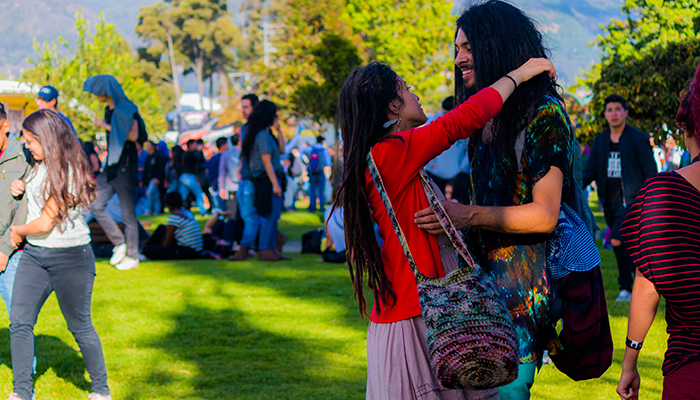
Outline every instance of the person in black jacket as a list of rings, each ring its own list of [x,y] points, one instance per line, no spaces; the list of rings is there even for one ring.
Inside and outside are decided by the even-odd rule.
[[[161,200],[164,190],[165,161],[162,156],[157,150],[157,146],[151,140],[144,142],[144,148],[148,155],[146,159],[141,182],[139,182],[139,187],[146,188],[146,196],[147,200],[145,210],[145,215],[158,215],[162,212],[161,205]]]
[[[622,239],[619,229],[627,213],[627,208],[633,204],[638,192],[649,177],[657,173],[653,152],[649,142],[649,136],[626,123],[628,113],[626,99],[616,94],[607,97],[604,102],[604,115],[609,124],[609,128],[597,135],[591,148],[590,155],[583,174],[583,187],[587,187],[595,179],[600,204],[602,204],[606,223],[611,230],[612,236],[611,242],[618,266],[619,275],[618,280],[620,291],[616,301],[630,301],[634,271],[627,249],[622,244]]]

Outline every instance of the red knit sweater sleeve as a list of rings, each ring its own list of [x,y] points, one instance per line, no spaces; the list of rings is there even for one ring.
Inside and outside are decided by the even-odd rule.
[[[483,127],[485,123],[499,113],[503,104],[501,96],[495,89],[489,87],[480,91],[453,110],[427,125],[397,133],[404,140],[394,139],[388,139],[374,146],[373,153],[375,159],[390,159],[394,167],[399,166],[401,168],[393,168],[389,171],[381,171],[384,176],[385,173],[402,176],[402,181],[409,182],[430,161],[447,149],[458,140],[467,138],[475,131]]]

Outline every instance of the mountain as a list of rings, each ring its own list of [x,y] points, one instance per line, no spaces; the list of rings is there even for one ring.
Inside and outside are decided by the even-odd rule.
[[[60,36],[73,44],[75,37],[75,15],[80,8],[84,16],[95,23],[102,11],[107,22],[113,24],[121,34],[135,46],[141,45],[134,32],[140,7],[154,4],[154,0],[0,0],[0,74],[6,74],[11,78],[17,78],[23,70],[32,67],[26,60],[35,54],[32,45],[34,38],[40,43],[56,40]],[[612,18],[620,18],[623,0],[512,0],[516,4],[537,21],[550,49],[562,83],[567,86],[573,84],[577,75],[593,63],[599,61],[600,56],[596,48],[588,46],[600,32],[600,24],[606,24]],[[229,7],[236,14],[243,0],[229,0]],[[464,6],[457,0],[454,7],[457,11]],[[240,15],[235,15],[236,22],[240,22]]]

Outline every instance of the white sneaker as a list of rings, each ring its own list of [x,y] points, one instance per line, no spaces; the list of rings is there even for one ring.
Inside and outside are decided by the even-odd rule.
[[[110,396],[106,396],[95,393],[91,393],[88,395],[88,399],[93,400],[112,400],[111,394]]]
[[[127,248],[126,244],[124,243],[114,247],[113,252],[113,254],[110,260],[110,264],[112,265],[116,265],[120,263],[124,258],[126,256]]]
[[[128,270],[137,268],[139,264],[139,259],[126,256],[122,259],[122,261],[116,265],[115,266],[116,269],[121,270]]]
[[[23,400],[19,397],[14,393],[10,393],[8,396],[7,400]]]
[[[627,290],[621,290],[619,293],[619,294],[615,301],[618,302],[629,302],[631,299],[631,292]]]

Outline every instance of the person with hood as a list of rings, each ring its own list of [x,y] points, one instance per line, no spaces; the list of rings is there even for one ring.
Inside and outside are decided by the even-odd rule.
[[[95,120],[94,125],[107,131],[107,161],[105,169],[97,178],[98,196],[91,206],[91,212],[103,229],[109,239],[115,246],[109,263],[119,270],[126,270],[138,267],[138,223],[135,212],[134,193],[137,180],[138,156],[136,146],[137,141],[143,143],[147,138],[145,125],[136,105],[128,99],[118,81],[112,75],[96,75],[85,80],[83,90],[97,96],[99,101],[106,104],[104,118]],[[116,223],[106,212],[106,205],[115,192],[119,198],[125,230],[123,234]]]

